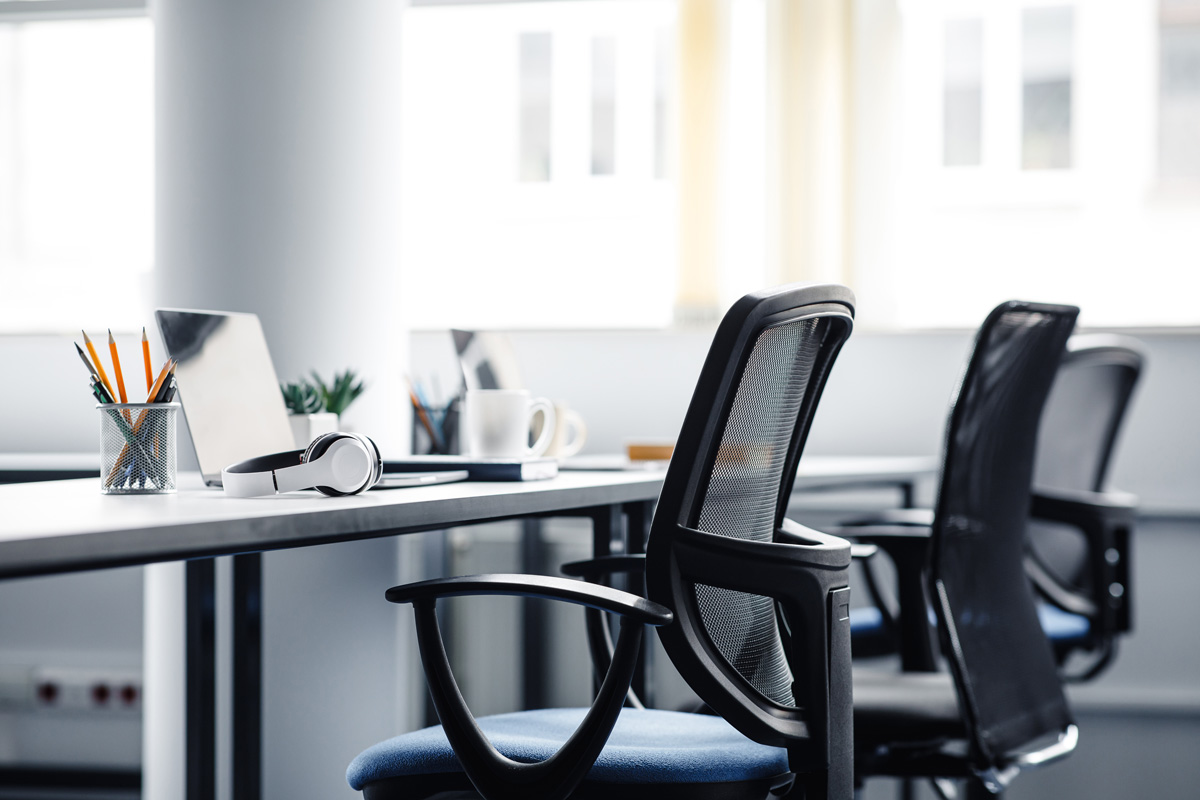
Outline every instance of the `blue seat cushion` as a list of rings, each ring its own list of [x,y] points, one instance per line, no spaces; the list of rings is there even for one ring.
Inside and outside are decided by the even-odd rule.
[[[1090,622],[1086,617],[1068,612],[1046,603],[1041,603],[1038,607],[1038,613],[1041,624],[1048,638],[1053,642],[1065,643],[1086,639],[1090,631]]]
[[[852,636],[877,634],[882,632],[884,625],[882,613],[879,609],[873,606],[850,608],[850,627]]]
[[[1049,604],[1043,603],[1038,605],[1038,614],[1043,629],[1050,640],[1062,643],[1085,640],[1090,632],[1090,622],[1086,617],[1067,612]],[[856,637],[870,636],[881,634],[884,629],[882,614],[876,607],[851,608],[850,614],[851,636]],[[931,623],[936,623],[931,614]]]
[[[712,783],[762,779],[789,772],[786,750],[752,742],[719,716],[627,708],[622,711],[607,744],[589,772],[586,780],[610,783]],[[357,756],[347,769],[347,781],[356,791],[378,780],[398,777],[463,771],[440,725],[401,735],[374,745]],[[519,762],[543,761],[557,751],[581,722],[587,709],[547,709],[490,716],[477,720],[482,730],[500,753]]]

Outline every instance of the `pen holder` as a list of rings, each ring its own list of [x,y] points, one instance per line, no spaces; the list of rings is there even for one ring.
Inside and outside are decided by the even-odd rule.
[[[101,492],[108,494],[151,494],[172,493],[176,491],[177,464],[176,455],[176,415],[180,405],[171,403],[132,404],[104,404],[97,406],[101,420]]]

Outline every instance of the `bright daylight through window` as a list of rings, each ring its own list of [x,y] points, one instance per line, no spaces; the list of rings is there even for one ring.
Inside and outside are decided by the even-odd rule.
[[[153,250],[153,32],[148,17],[8,22],[0,15],[0,287],[0,329],[30,331],[73,328],[88,322],[108,326],[134,322],[148,304]]]
[[[402,150],[400,295],[395,308],[408,328],[655,328],[680,320],[713,320],[734,297],[770,283],[831,280],[850,284],[860,299],[858,324],[868,328],[972,327],[998,301],[1015,297],[1079,304],[1083,326],[1200,325],[1196,234],[1200,213],[1200,0],[1133,0],[1097,4],[1062,0],[901,0],[791,3],[774,0],[587,0],[520,2],[414,0],[405,7],[401,36]],[[0,330],[11,332],[132,324],[149,308],[153,260],[153,22],[132,0],[72,0],[71,7],[97,4],[122,17],[40,18],[26,10],[41,4],[0,2]],[[1127,302],[1139,286],[1171,287],[1152,304]]]

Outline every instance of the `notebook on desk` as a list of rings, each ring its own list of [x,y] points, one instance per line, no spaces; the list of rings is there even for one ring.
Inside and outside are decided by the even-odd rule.
[[[542,480],[555,477],[559,470],[558,461],[553,458],[474,458],[467,456],[446,455],[442,456],[416,456],[384,461],[383,469],[385,478],[393,475],[434,470],[467,470],[468,480],[481,481],[519,481]]]

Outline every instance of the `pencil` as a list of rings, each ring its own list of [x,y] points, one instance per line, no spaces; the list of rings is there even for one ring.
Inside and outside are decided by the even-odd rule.
[[[108,379],[102,363],[99,358],[93,343],[86,331],[82,331],[86,346],[101,380],[108,392],[110,396],[116,397],[116,393],[113,389]]]
[[[145,328],[143,326],[142,337],[142,350],[144,362],[145,376],[147,392],[149,392],[153,383],[153,376],[149,346],[149,344]]]
[[[127,403],[127,397],[123,380],[123,377],[116,344],[110,328],[108,331],[109,347],[112,359],[121,403]]]
[[[165,362],[157,378],[150,389],[146,402],[151,403],[155,402],[155,398],[164,380],[174,365],[172,359],[168,358],[167,362]]]
[[[443,444],[436,428],[418,397],[415,391],[412,381],[409,378],[408,382],[410,399],[419,420],[429,435],[432,447],[435,452],[440,452],[443,448]]]
[[[97,383],[99,383],[100,379],[96,369],[88,359],[86,355],[77,343],[72,343],[74,344],[81,359]]]

